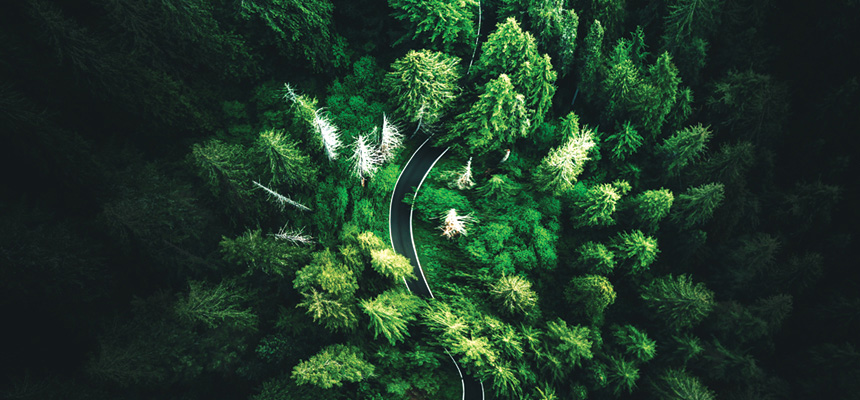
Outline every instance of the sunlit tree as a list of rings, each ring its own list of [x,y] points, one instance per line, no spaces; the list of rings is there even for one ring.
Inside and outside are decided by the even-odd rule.
[[[460,76],[457,59],[444,53],[426,50],[408,52],[404,57],[395,60],[391,67],[392,71],[387,73],[384,82],[390,92],[396,105],[396,113],[408,121],[423,124],[434,124],[449,110],[460,91],[457,82]]]
[[[366,360],[358,347],[335,344],[326,347],[308,359],[300,362],[293,368],[291,376],[299,385],[310,384],[326,389],[342,386],[344,382],[359,382],[372,377],[375,370],[374,366]]]
[[[526,279],[517,275],[512,275],[508,276],[504,276],[490,286],[490,293],[494,300],[500,304],[502,310],[507,313],[514,315],[520,314],[527,315],[536,306],[538,297],[536,292],[531,288],[532,284]]]
[[[593,132],[589,129],[580,129],[578,122],[578,117],[571,112],[562,122],[562,129],[566,140],[561,146],[551,149],[549,153],[541,162],[534,174],[537,182],[542,190],[557,193],[561,193],[571,190],[577,181],[578,177],[584,169],[585,162],[590,159],[589,151],[596,145],[593,138]]]
[[[644,287],[641,296],[648,307],[654,310],[659,318],[672,328],[681,329],[695,326],[708,315],[715,305],[714,294],[711,290],[707,289],[703,283],[693,283],[689,275],[682,275],[675,277],[670,275],[655,279],[651,283]]]

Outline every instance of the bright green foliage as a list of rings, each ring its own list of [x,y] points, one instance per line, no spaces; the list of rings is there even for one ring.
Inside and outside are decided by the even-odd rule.
[[[363,232],[357,235],[356,239],[359,246],[364,253],[368,255],[372,254],[373,251],[382,250],[387,248],[387,244],[373,232],[367,231],[368,232]]]
[[[500,397],[515,398],[521,397],[522,392],[521,383],[517,376],[516,371],[511,368],[509,363],[505,362],[503,363],[499,362],[492,366],[490,370],[490,376],[492,377],[493,385],[493,389],[496,395]]]
[[[424,308],[424,324],[433,332],[440,335],[445,343],[451,343],[464,336],[470,328],[463,317],[454,313],[449,305],[439,301],[431,302]]]
[[[475,0],[458,0],[454,1],[436,0],[388,0],[389,6],[395,10],[394,16],[398,19],[409,23],[413,32],[412,39],[423,38],[427,43],[431,43],[446,51],[452,50],[464,44],[474,43],[476,32],[475,24],[477,23],[479,2]]]
[[[297,306],[306,309],[307,313],[312,316],[314,321],[324,326],[329,330],[333,332],[340,331],[353,331],[358,324],[358,320],[355,314],[354,307],[350,299],[343,298],[329,293],[319,291],[313,287],[302,293],[303,299]]]
[[[582,60],[582,64],[580,68],[580,75],[581,79],[580,86],[585,96],[592,98],[598,92],[606,70],[603,51],[604,33],[604,29],[600,21],[594,20],[584,41],[584,45],[581,49],[582,55],[580,56]]]
[[[508,18],[505,22],[499,23],[493,33],[488,36],[487,40],[482,46],[482,53],[475,65],[476,72],[484,79],[491,79],[497,76],[505,75],[509,76],[515,91],[525,95],[525,106],[531,110],[529,117],[532,121],[532,129],[537,127],[544,121],[544,116],[549,109],[556,89],[554,85],[557,75],[553,69],[549,57],[539,55],[535,39],[531,33],[523,31],[515,18]]]
[[[715,304],[714,293],[705,287],[703,283],[693,284],[689,275],[674,276],[670,275],[655,279],[649,285],[645,286],[641,296],[645,301],[647,306],[655,311],[660,320],[664,321],[671,327],[679,330],[695,326],[710,313]]]
[[[612,285],[605,277],[597,275],[586,275],[573,278],[566,289],[565,294],[568,301],[575,307],[574,312],[584,315],[594,320],[601,319],[604,311],[607,307],[615,302],[616,294]]]
[[[498,353],[492,346],[490,342],[486,337],[478,336],[459,336],[452,344],[451,350],[455,354],[459,355],[464,363],[479,368],[491,367],[496,364],[498,357]]]
[[[685,228],[690,228],[697,224],[701,224],[709,220],[712,216],[717,207],[721,204],[724,198],[724,185],[721,183],[711,183],[695,187],[691,187],[684,193],[679,195],[675,205],[674,211],[671,216],[672,220]]]
[[[578,248],[577,252],[579,256],[578,261],[579,265],[589,274],[600,275],[610,275],[616,266],[615,254],[604,245],[600,243],[588,242]]]
[[[591,227],[610,226],[615,224],[614,214],[616,209],[616,204],[621,198],[619,191],[613,184],[604,183],[598,185],[590,186],[585,193],[576,197],[573,203],[572,220],[575,227]]]
[[[633,125],[627,120],[616,132],[608,136],[606,140],[611,146],[611,154],[612,158],[619,161],[623,160],[628,156],[634,154],[639,147],[644,143],[644,139],[639,134]]]
[[[242,308],[240,304],[248,300],[248,294],[231,283],[223,281],[214,287],[198,281],[189,281],[190,290],[187,296],[179,299],[175,305],[174,310],[180,319],[202,323],[212,329],[224,324],[236,329],[255,331],[258,317],[250,308]]]
[[[538,297],[535,291],[531,288],[532,284],[527,279],[517,275],[512,275],[508,276],[504,276],[490,286],[490,293],[494,300],[499,304],[503,312],[514,315],[519,314],[528,315],[531,310],[536,306]]]
[[[643,192],[633,197],[630,202],[635,213],[637,219],[641,221],[647,226],[649,230],[656,230],[657,224],[667,216],[668,216],[674,200],[672,192],[667,189],[662,188],[658,190],[651,190]]]
[[[627,260],[630,265],[630,274],[638,274],[648,269],[660,252],[657,245],[657,239],[649,236],[645,236],[640,230],[635,230],[630,232],[624,232],[620,233],[612,239],[611,247],[621,259]]]
[[[502,74],[497,78],[490,81],[484,86],[477,102],[466,113],[458,115],[452,129],[452,133],[445,138],[445,142],[450,142],[456,137],[463,137],[468,151],[481,155],[493,150],[497,150],[513,143],[517,138],[527,136],[531,124],[528,112],[526,108],[526,99],[524,95],[516,92],[508,75]]]
[[[277,46],[282,54],[290,57],[300,53],[314,71],[322,71],[333,64],[337,67],[346,66],[346,40],[330,30],[333,25],[332,12],[334,7],[329,0],[321,0],[310,3],[299,0],[244,0],[239,3],[239,15],[246,20],[253,20],[264,25],[267,30],[264,40]]]
[[[495,174],[490,177],[485,184],[480,186],[475,190],[478,194],[486,198],[497,201],[515,196],[522,186],[513,181],[506,175]]]
[[[589,328],[580,325],[570,326],[562,319],[547,322],[546,340],[550,341],[547,347],[558,356],[559,360],[565,367],[565,369],[569,370],[575,367],[580,367],[584,362],[593,358],[592,347],[591,332]]]
[[[406,278],[414,279],[413,268],[407,258],[395,252],[390,248],[386,248],[381,250],[371,250],[371,267],[381,275],[398,282]]]
[[[411,51],[401,58],[394,61],[391,66],[392,71],[387,73],[384,82],[393,98],[397,114],[412,122],[420,121],[425,124],[432,124],[438,121],[443,117],[459,94],[459,89],[457,82],[460,76],[457,59],[444,53],[425,50]]]
[[[670,137],[665,139],[661,145],[657,146],[657,152],[663,155],[666,167],[670,176],[678,175],[680,171],[703,154],[711,137],[712,133],[709,126],[705,126],[699,125],[688,127],[678,131]]]
[[[545,50],[551,54],[553,58],[559,60],[559,68],[563,75],[568,73],[573,63],[579,17],[573,9],[564,9],[564,0],[551,0],[530,5],[527,11],[531,20],[531,30],[537,38],[538,44]]]
[[[298,290],[304,293],[312,289],[320,289],[326,292],[339,297],[346,298],[351,297],[358,288],[357,278],[351,270],[337,260],[335,254],[327,249],[313,254],[313,258],[310,264],[298,271],[294,280],[294,287]]]
[[[650,339],[644,331],[641,331],[631,325],[625,325],[616,329],[613,333],[618,344],[622,347],[626,354],[633,356],[637,360],[641,362],[646,362],[654,358],[656,354],[656,350],[657,346],[655,341]]]
[[[299,385],[310,384],[326,389],[343,386],[343,382],[359,382],[373,376],[375,367],[364,359],[359,348],[338,344],[325,347],[306,361],[302,361],[293,368],[291,376]]]
[[[468,214],[472,208],[467,198],[457,190],[453,190],[446,188],[436,188],[430,183],[423,184],[413,205],[414,210],[419,213],[419,215],[424,221],[436,223],[435,219],[447,214],[448,210],[455,209],[460,213],[464,214]]]
[[[714,94],[706,100],[707,107],[714,115],[714,120],[731,130],[742,134],[746,138],[757,144],[764,139],[770,139],[783,132],[783,124],[787,119],[790,105],[788,89],[784,83],[777,81],[770,75],[760,74],[750,70],[741,72],[729,71],[727,76],[716,83]]]
[[[660,399],[671,400],[713,400],[716,398],[714,393],[701,383],[698,378],[691,376],[684,370],[673,369],[669,369],[662,376],[659,384],[655,386],[657,391],[660,395]]]
[[[288,139],[282,131],[268,130],[260,133],[254,148],[263,160],[268,160],[267,170],[270,174],[270,185],[278,185],[282,183],[294,184],[299,183],[304,186],[316,182],[317,168],[311,164],[310,159],[298,148],[297,143]]]
[[[634,362],[628,361],[621,357],[610,357],[609,367],[607,373],[607,378],[609,385],[612,389],[613,394],[617,397],[624,393],[630,394],[637,386],[636,382],[639,378],[639,370]]]
[[[404,341],[409,334],[407,329],[410,322],[414,320],[420,305],[420,300],[412,294],[399,291],[389,290],[372,299],[363,300],[359,303],[361,308],[370,320],[369,328],[373,330],[375,339],[380,335],[384,336],[392,346],[399,341]]]
[[[245,234],[234,239],[223,237],[219,245],[224,260],[234,264],[247,266],[249,272],[260,271],[266,274],[281,276],[298,268],[298,266],[307,261],[307,251],[277,240],[271,237],[263,237],[260,230],[246,231]]]
[[[643,118],[643,124],[645,128],[653,134],[659,133],[664,124],[668,119],[669,114],[672,110],[678,100],[679,88],[681,81],[678,70],[674,64],[672,58],[668,52],[663,52],[649,69],[649,83],[654,87],[653,92],[657,99],[656,103],[653,108],[647,109]]]
[[[541,190],[550,191],[557,194],[566,192],[572,189],[576,183],[578,177],[584,169],[585,162],[590,159],[589,152],[595,145],[593,130],[580,128],[576,114],[571,113],[561,121],[562,130],[565,141],[561,146],[551,149],[549,153],[542,161],[534,173],[535,178]]]

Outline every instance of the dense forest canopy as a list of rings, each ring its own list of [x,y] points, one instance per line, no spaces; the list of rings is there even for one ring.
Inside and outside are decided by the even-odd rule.
[[[770,0],[92,0],[23,0],[4,4],[0,19],[0,125],[4,177],[0,194],[0,301],[5,321],[0,397],[12,399],[460,399],[461,387],[453,357],[467,374],[483,381],[489,399],[761,399],[860,398],[860,287],[852,248],[857,217],[856,157],[860,77],[848,60],[860,59],[860,2],[839,0],[804,5]],[[388,216],[393,187],[414,150],[427,139],[433,145],[449,148],[414,197],[414,240],[435,299],[416,297],[402,283],[415,275],[409,260],[391,248]]]

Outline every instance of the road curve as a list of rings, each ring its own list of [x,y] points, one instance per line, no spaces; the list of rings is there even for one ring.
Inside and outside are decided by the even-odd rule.
[[[430,146],[428,137],[410,158],[401,172],[395,185],[391,199],[389,214],[389,223],[390,239],[394,250],[408,258],[413,267],[416,279],[404,280],[409,291],[425,298],[430,298],[434,297],[425,277],[417,256],[417,251],[412,232],[412,206],[403,202],[406,195],[415,187],[413,199],[424,180],[438,160],[447,152],[448,148],[438,148]],[[482,382],[464,373],[455,359],[451,357],[460,375],[463,391],[462,400],[486,400]]]

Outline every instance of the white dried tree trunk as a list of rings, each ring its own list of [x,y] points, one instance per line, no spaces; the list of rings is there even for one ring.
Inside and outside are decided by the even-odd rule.
[[[261,184],[256,181],[252,181],[254,185],[264,190],[269,195],[269,199],[275,203],[283,211],[286,207],[288,205],[295,207],[302,211],[311,211],[311,209],[307,207],[302,204],[295,201],[286,196],[282,195],[271,189]]]
[[[442,235],[450,239],[458,235],[466,236],[468,233],[468,227],[476,220],[470,215],[458,215],[456,209],[450,209],[446,215],[443,224],[439,227],[442,231]]]

